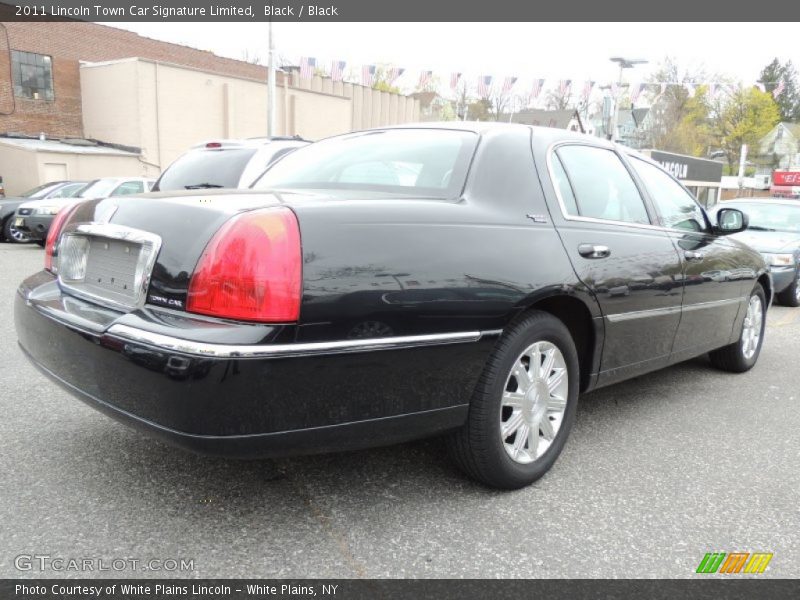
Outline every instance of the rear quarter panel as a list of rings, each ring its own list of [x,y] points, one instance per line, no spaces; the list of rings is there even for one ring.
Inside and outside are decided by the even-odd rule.
[[[503,329],[523,308],[548,295],[579,293],[577,281],[547,211],[533,163],[529,131],[519,127],[482,136],[462,197],[453,201],[425,200],[321,200],[317,202],[290,202],[299,219],[303,246],[304,289],[298,340],[313,341],[359,337],[370,331],[389,336],[462,331],[485,331]]]

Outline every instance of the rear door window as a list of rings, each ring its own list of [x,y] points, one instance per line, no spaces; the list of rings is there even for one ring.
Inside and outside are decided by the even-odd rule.
[[[650,224],[650,220],[642,197],[633,179],[624,164],[613,150],[583,145],[566,145],[558,148],[556,154],[561,162],[575,200],[574,206],[560,189],[562,201],[568,214],[577,209],[577,216],[613,221],[640,224]],[[559,174],[555,173],[556,182],[563,190],[563,184],[558,184]]]

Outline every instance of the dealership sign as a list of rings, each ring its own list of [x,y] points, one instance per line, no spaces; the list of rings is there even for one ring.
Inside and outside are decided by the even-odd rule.
[[[775,171],[773,174],[773,185],[783,185],[787,186],[800,185],[800,171]]]
[[[723,164],[717,161],[661,151],[655,150],[645,151],[651,159],[657,162],[667,171],[677,179],[682,181],[705,182],[719,184],[722,176]]]

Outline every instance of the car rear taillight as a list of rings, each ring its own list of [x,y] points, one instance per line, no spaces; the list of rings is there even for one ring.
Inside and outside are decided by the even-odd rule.
[[[202,253],[190,282],[186,309],[190,312],[231,319],[264,322],[293,322],[299,318],[302,277],[302,254],[298,222],[293,212],[284,206],[243,213],[227,221],[214,236]]]
[[[210,142],[206,143],[205,147],[210,149],[217,148],[221,148],[222,144],[219,142]]]
[[[60,235],[67,221],[79,204],[73,204],[63,208],[57,213],[52,222],[46,238],[45,251],[45,270],[55,273],[53,261]]]

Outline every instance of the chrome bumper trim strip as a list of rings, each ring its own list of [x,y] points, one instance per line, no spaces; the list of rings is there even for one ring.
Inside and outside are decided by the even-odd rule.
[[[499,331],[483,332],[475,331],[381,338],[287,344],[229,345],[192,341],[146,331],[125,325],[115,324],[108,329],[105,335],[123,341],[138,343],[167,351],[210,358],[280,358],[401,349],[429,346],[475,342],[486,336],[498,335]]]

